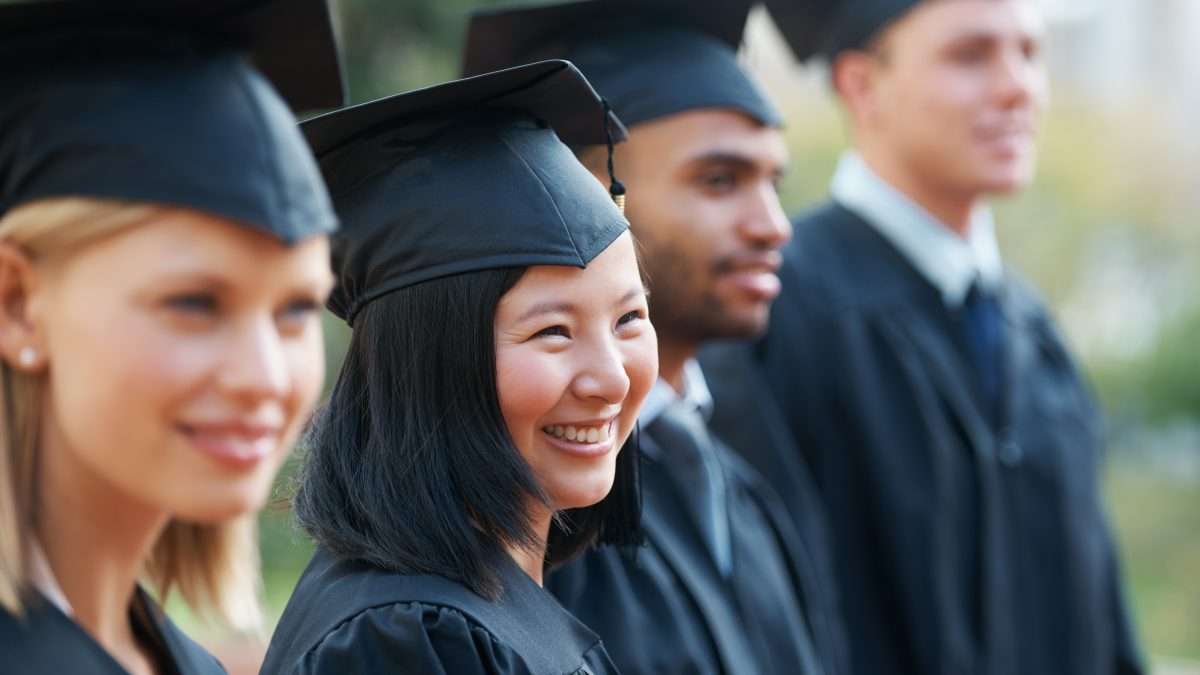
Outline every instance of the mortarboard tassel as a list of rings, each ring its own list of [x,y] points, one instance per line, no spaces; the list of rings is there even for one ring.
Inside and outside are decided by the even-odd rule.
[[[604,125],[607,147],[607,168],[610,179],[609,193],[622,214],[624,216],[626,204],[626,187],[615,177],[614,162],[614,145],[610,120],[612,113],[611,107],[606,99],[602,99],[604,114]]]

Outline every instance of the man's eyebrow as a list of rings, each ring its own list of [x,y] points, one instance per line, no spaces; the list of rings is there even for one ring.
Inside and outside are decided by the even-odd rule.
[[[731,151],[712,151],[700,154],[687,160],[686,164],[692,165],[713,164],[722,164],[733,165],[739,168],[753,169],[757,166],[757,162],[749,156]]]

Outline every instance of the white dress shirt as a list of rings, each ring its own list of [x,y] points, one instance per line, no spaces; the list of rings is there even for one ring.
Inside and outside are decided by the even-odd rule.
[[[981,205],[971,214],[967,237],[963,238],[917,203],[887,183],[870,169],[858,153],[850,151],[842,155],[832,181],[831,193],[834,200],[863,218],[900,252],[921,275],[940,291],[946,306],[956,308],[962,305],[973,283],[977,281],[987,290],[996,290],[1003,280],[1003,266],[995,237],[993,216],[990,209]]]

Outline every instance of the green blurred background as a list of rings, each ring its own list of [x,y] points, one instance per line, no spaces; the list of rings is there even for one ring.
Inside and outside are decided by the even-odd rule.
[[[1200,338],[1200,231],[1192,220],[1200,208],[1200,144],[1187,124],[1200,113],[1200,66],[1189,48],[1200,36],[1200,2],[1185,0],[1042,0],[1050,16],[1048,60],[1055,96],[1044,126],[1040,174],[1035,186],[1019,197],[997,203],[1000,240],[1006,259],[1041,286],[1084,362],[1110,415],[1110,454],[1105,476],[1108,505],[1119,537],[1140,633],[1160,673],[1200,672],[1187,664],[1200,661],[1200,353],[1195,344]],[[455,77],[468,9],[495,2],[460,0],[341,0],[338,15],[352,100],[358,102]],[[768,18],[760,12],[753,15],[744,59],[788,113],[792,167],[783,186],[783,200],[791,213],[821,199],[846,135],[820,69],[793,64]],[[295,458],[278,481],[275,506],[261,517],[266,600],[272,622],[279,614],[312,548],[292,525],[285,505]],[[334,379],[348,333],[329,318],[329,384]]]

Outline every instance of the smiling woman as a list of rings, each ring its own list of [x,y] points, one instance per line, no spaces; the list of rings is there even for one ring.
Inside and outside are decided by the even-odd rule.
[[[337,283],[330,309],[353,326],[352,342],[328,405],[317,416],[294,510],[319,547],[280,619],[262,670],[266,674],[393,672],[606,674],[616,672],[599,638],[569,614],[541,586],[543,572],[590,546],[639,542],[638,454],[630,439],[642,404],[657,375],[657,349],[632,236],[617,205],[563,143],[604,144],[618,131],[587,81],[566,61],[549,61],[452,82],[339,111],[304,123],[346,226],[332,246]]]
[[[328,407],[317,418],[294,506],[302,524],[326,549],[406,573],[437,575],[458,581],[485,597],[496,598],[503,589],[494,554],[502,551],[514,558],[531,578],[540,582],[543,566],[560,563],[591,544],[635,544],[637,526],[636,447],[623,448],[656,372],[654,339],[630,235],[626,232],[584,269],[552,266],[482,270],[429,281],[386,295],[366,306],[356,320],[351,344]],[[545,432],[556,426],[595,434],[594,442],[581,442]]]
[[[251,63],[250,54],[274,63],[267,42],[283,3],[278,0],[152,3],[7,2],[0,9],[0,194],[0,661],[31,675],[83,672],[105,675],[224,673],[219,663],[172,625],[157,602],[178,589],[192,609],[216,615],[238,628],[256,628],[258,575],[254,512],[267,499],[272,478],[315,404],[323,374],[319,310],[331,288],[328,234],[338,223],[316,166],[288,105],[335,105],[341,84],[325,0],[287,1],[291,30],[310,46],[310,81],[278,80],[283,95]]]
[[[16,355],[16,368],[7,369],[14,404],[44,401],[48,404],[22,406],[9,441],[21,443],[27,429],[37,441],[20,450],[14,462],[31,480],[17,482],[18,489],[59,496],[37,507],[40,546],[55,564],[60,584],[95,583],[86,573],[77,580],[60,558],[72,531],[94,527],[109,539],[120,536],[107,523],[145,520],[167,524],[156,542],[157,527],[144,528],[153,549],[147,565],[160,590],[178,586],[194,606],[212,603],[237,625],[253,625],[255,614],[254,531],[249,520],[235,519],[261,507],[284,455],[314,403],[322,377],[318,364],[322,346],[316,315],[331,283],[326,265],[327,239],[314,237],[293,248],[219,218],[177,208],[67,197],[19,206],[0,221],[0,306],[4,320],[0,348]],[[35,494],[17,494],[16,503],[32,503]]]

